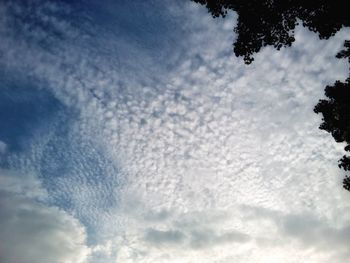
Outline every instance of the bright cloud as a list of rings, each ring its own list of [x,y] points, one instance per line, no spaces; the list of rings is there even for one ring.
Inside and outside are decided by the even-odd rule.
[[[84,227],[74,218],[66,213],[54,207],[50,207],[35,200],[43,198],[42,189],[38,188],[38,182],[33,178],[29,176],[21,176],[12,172],[1,170],[0,175],[1,188],[0,193],[1,197],[0,206],[1,211],[0,224],[0,241],[1,247],[0,258],[1,262],[14,262],[18,263],[33,262],[43,263],[49,262],[80,263],[85,262],[89,253],[89,250],[85,243],[86,236]]]

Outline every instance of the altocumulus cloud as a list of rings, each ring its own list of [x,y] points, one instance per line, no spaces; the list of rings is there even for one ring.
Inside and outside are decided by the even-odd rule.
[[[71,202],[67,213],[45,205],[30,197],[15,197],[12,189],[22,189],[18,186],[4,186],[5,225],[9,224],[11,216],[29,206],[28,217],[20,217],[24,225],[35,229],[31,218],[43,218],[41,226],[51,231],[32,231],[39,241],[57,238],[68,229],[80,238],[71,241],[69,233],[61,244],[71,244],[82,256],[74,259],[69,246],[59,252],[51,248],[65,262],[83,260],[89,249],[84,244],[83,222],[88,225],[88,237],[93,245],[92,255],[86,262],[185,262],[273,262],[343,263],[349,261],[346,247],[349,215],[346,211],[350,199],[340,188],[340,173],[334,166],[341,148],[331,142],[329,137],[317,129],[320,119],[311,110],[323,93],[323,85],[346,77],[346,64],[333,58],[349,31],[343,30],[331,41],[319,41],[316,36],[298,27],[295,46],[279,52],[267,48],[257,56],[253,65],[247,67],[230,53],[232,14],[225,20],[212,20],[205,10],[190,3],[151,1],[147,4],[108,1],[98,9],[87,1],[81,6],[57,3],[53,1],[34,1],[26,6],[8,2],[1,5],[1,66],[8,74],[28,76],[44,89],[48,89],[59,101],[78,115],[68,128],[67,144],[60,143],[62,134],[54,134],[47,144],[43,139],[23,155],[11,156],[12,163],[27,163],[38,173],[35,180],[42,180],[46,153],[67,153],[60,158],[73,164],[67,170],[61,169],[62,176],[51,178],[45,185],[49,198],[59,204],[63,197]],[[326,246],[327,238],[338,245]],[[74,219],[68,212],[79,217]]]

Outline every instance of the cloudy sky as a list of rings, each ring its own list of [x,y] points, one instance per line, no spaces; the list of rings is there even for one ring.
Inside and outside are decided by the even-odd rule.
[[[342,155],[342,145],[335,143],[330,135],[318,129],[322,117],[313,113],[313,107],[323,95],[324,86],[347,77],[348,64],[334,57],[350,32],[342,29],[332,40],[324,41],[301,27],[296,30],[296,43],[290,48],[277,51],[267,47],[256,56],[253,64],[247,66],[232,53],[233,32],[236,16],[233,12],[225,19],[212,19],[205,9],[186,0],[107,0],[103,1],[83,0],[75,1],[29,0],[25,1],[0,1],[0,259],[4,263],[218,263],[329,263],[350,262],[350,194],[341,188],[343,172],[337,168],[337,161]]]

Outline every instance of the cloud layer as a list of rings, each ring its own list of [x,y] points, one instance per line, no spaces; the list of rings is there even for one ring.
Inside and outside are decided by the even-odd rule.
[[[317,129],[320,119],[311,109],[323,95],[323,86],[346,77],[346,64],[334,58],[348,32],[344,30],[328,41],[319,41],[317,36],[301,28],[297,29],[295,46],[278,52],[267,48],[257,55],[254,64],[248,67],[231,54],[231,26],[235,18],[232,14],[225,20],[212,20],[205,10],[190,3],[150,1],[150,6],[108,2],[94,12],[90,3],[78,8],[73,5],[62,5],[49,1],[39,2],[30,8],[13,3],[1,4],[1,69],[12,76],[32,80],[39,88],[46,89],[68,109],[53,120],[53,124],[42,128],[23,153],[6,156],[10,167],[25,171],[32,170],[46,189],[50,202],[75,215],[80,223],[63,211],[21,198],[4,199],[4,224],[10,224],[12,217],[28,206],[30,218],[51,222],[43,237],[38,230],[31,234],[41,240],[54,240],[49,233],[59,237],[68,230],[74,235],[64,235],[63,243],[68,245],[75,234],[82,238],[62,251],[51,250],[63,262],[82,262],[87,253],[81,224],[86,225],[93,253],[87,262],[260,262],[347,262],[349,257],[344,244],[348,243],[349,197],[341,188],[341,176],[335,165],[342,147],[334,144],[328,135]],[[33,230],[33,223],[28,217],[21,217],[20,224]],[[123,11],[135,12],[135,16],[121,15]],[[71,248],[82,252],[73,255]],[[24,17],[20,27],[18,17]]]

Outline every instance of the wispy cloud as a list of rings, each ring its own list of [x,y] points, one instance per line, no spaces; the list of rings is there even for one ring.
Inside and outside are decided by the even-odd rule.
[[[5,153],[7,148],[7,146],[4,142],[0,141],[0,155]]]

